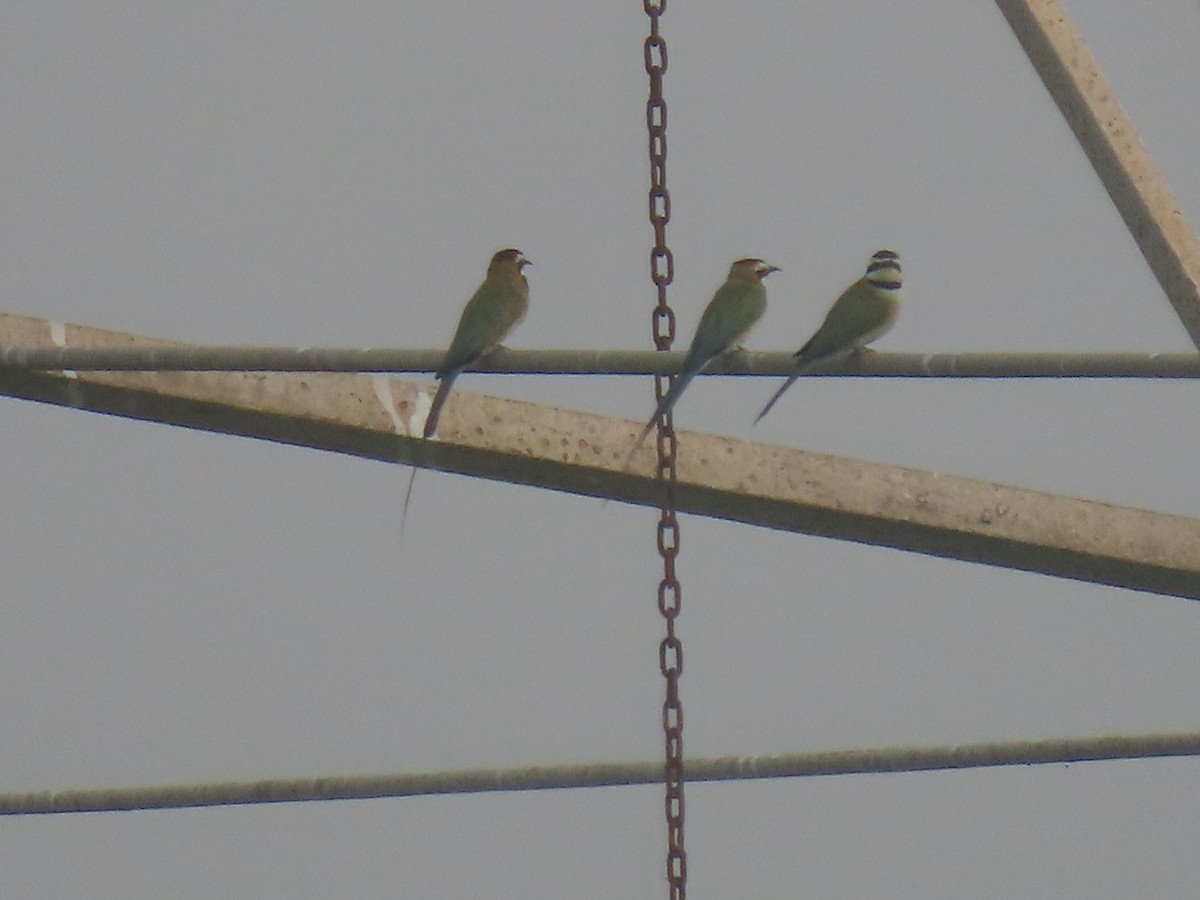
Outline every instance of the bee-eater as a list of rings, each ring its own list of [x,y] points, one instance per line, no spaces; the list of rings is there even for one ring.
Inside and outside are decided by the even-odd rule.
[[[508,334],[525,316],[528,306],[529,286],[521,269],[532,263],[518,250],[510,248],[497,252],[491,259],[485,279],[465,307],[447,353],[434,377],[441,381],[423,428],[423,438],[429,438],[435,433],[440,414],[454,381],[463,370],[497,348]]]
[[[423,438],[427,439],[435,434],[439,417],[455,379],[466,368],[497,348],[512,329],[524,318],[527,311],[529,287],[522,270],[531,263],[518,249],[508,248],[496,252],[490,261],[485,279],[465,306],[449,348],[434,377],[441,381],[423,426]],[[414,466],[406,493],[402,514],[401,533],[402,537],[416,472]]]
[[[797,367],[757,416],[755,424],[765,416],[782,395],[799,377],[818,363],[844,359],[880,337],[892,327],[900,310],[902,295],[901,269],[898,253],[882,248],[873,254],[864,276],[847,288],[833,304],[819,329],[796,353]]]
[[[762,279],[781,269],[756,258],[739,259],[731,265],[727,279],[717,290],[702,315],[682,367],[640,434],[626,461],[634,455],[660,418],[670,412],[689,383],[708,363],[736,347],[763,315],[766,307],[766,290]]]

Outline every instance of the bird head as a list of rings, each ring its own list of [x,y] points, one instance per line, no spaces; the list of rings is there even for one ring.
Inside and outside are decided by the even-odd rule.
[[[729,277],[760,281],[773,272],[781,271],[780,268],[766,263],[760,258],[746,258],[735,261],[730,268]]]
[[[875,252],[869,261],[865,278],[877,287],[892,290],[899,290],[902,284],[901,275],[901,267],[898,254],[892,250],[880,249]]]
[[[493,257],[488,268],[489,273],[504,268],[515,267],[518,273],[526,266],[533,264],[518,249],[507,248],[497,252]]]

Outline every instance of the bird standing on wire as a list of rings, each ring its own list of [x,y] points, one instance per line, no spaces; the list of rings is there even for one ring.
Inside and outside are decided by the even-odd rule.
[[[449,395],[453,382],[464,369],[499,347],[502,341],[527,313],[529,288],[522,269],[531,263],[519,250],[510,248],[499,251],[492,257],[485,279],[465,307],[448,351],[435,375],[441,382],[424,425],[423,438],[429,438],[435,433],[442,407]]]
[[[739,259],[731,265],[727,279],[717,290],[702,315],[681,370],[675,377],[626,459],[626,464],[641,446],[657,421],[670,412],[691,380],[711,361],[735,348],[762,316],[766,307],[766,290],[762,279],[780,269],[757,258]]]
[[[441,380],[423,427],[423,438],[427,439],[435,435],[442,408],[450,393],[454,381],[463,370],[500,346],[502,341],[525,316],[528,308],[528,283],[522,269],[532,263],[518,249],[507,248],[495,253],[490,262],[485,279],[465,306],[449,348],[434,377]],[[401,531],[402,535],[416,472],[414,467],[407,490],[402,514]]]
[[[843,359],[863,349],[890,329],[898,316],[902,299],[901,269],[898,254],[890,250],[880,249],[873,254],[864,276],[845,290],[833,304],[819,329],[796,353],[797,368],[772,397],[755,419],[755,425],[766,415],[786,390],[802,375],[818,363]]]

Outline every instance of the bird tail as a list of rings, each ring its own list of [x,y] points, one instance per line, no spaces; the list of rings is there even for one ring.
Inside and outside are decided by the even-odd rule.
[[[670,412],[679,398],[682,392],[694,376],[695,372],[682,373],[676,377],[668,391],[660,400],[655,411],[640,433],[634,446],[627,455],[623,467],[628,468],[629,464],[659,420]]]
[[[753,421],[755,425],[764,418],[783,394],[803,373],[804,369],[791,374],[784,383],[775,393]]]
[[[435,432],[442,408],[448,397],[453,383],[460,371],[450,371],[441,376],[440,384],[435,394],[429,413],[426,418],[423,430],[423,438],[430,438]]]
[[[410,479],[408,484],[402,509],[402,516],[400,525],[399,540],[400,544],[402,545],[406,520],[416,475],[417,471],[417,467],[413,465],[411,470]]]

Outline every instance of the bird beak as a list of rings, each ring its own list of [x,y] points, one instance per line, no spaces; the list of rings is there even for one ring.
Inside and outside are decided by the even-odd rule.
[[[523,267],[532,265],[532,261],[523,256],[519,256],[517,260],[518,269],[522,269]]]
[[[765,277],[771,273],[783,271],[781,268],[773,265],[766,264],[760,267],[758,270],[760,277]]]

